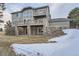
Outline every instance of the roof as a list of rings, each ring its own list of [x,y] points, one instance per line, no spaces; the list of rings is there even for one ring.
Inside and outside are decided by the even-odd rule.
[[[37,9],[48,8],[50,7],[48,6],[41,6],[43,7],[33,8],[36,10]]]
[[[25,8],[24,8],[20,11],[23,11],[27,9],[34,9],[31,7],[27,7]]]
[[[70,21],[70,19],[66,18],[54,18],[56,19],[52,19],[48,22],[52,23],[50,22],[63,22]]]
[[[12,14],[16,13],[21,12],[27,9],[31,9],[35,10],[45,8],[49,8],[49,6],[44,6],[42,7],[35,8],[31,7],[26,7],[24,8],[20,11],[13,12],[10,14]]]

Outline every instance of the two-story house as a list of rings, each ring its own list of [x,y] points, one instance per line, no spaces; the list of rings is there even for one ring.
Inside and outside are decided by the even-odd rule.
[[[53,30],[60,29],[65,29],[70,28],[70,19],[65,18],[61,18],[51,19],[50,15],[50,11],[48,6],[44,6],[42,7],[34,8],[30,7],[24,8],[20,11],[11,13],[12,15],[12,22],[13,26],[15,26],[16,35],[41,35],[46,34],[47,36],[47,34],[52,32]]]
[[[50,14],[49,7],[48,6],[44,6],[44,7],[35,8],[29,7],[24,8],[20,11],[11,13],[12,15],[12,23],[14,27],[15,25],[16,35],[38,35],[45,34],[48,26],[50,24],[48,23],[50,19]]]

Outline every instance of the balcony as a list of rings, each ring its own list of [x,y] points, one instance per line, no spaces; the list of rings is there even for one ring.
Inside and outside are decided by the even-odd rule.
[[[33,20],[29,21],[29,24],[32,25],[43,25],[43,20],[39,19],[40,20]]]
[[[33,20],[21,21],[17,21],[13,22],[15,23],[15,25],[19,26],[23,26],[34,25],[43,25],[43,20],[39,19],[41,20]]]
[[[46,13],[35,13],[34,16],[41,16],[46,15]]]
[[[37,9],[39,10],[35,10],[33,15],[35,16],[46,15],[47,11],[46,9]]]

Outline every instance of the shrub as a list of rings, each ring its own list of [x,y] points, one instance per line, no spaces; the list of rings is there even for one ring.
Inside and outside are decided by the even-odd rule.
[[[3,31],[2,27],[1,29],[0,27],[0,31]]]
[[[8,35],[15,35],[15,27],[13,27],[11,22],[9,20],[7,23],[6,21],[5,30],[5,34]]]

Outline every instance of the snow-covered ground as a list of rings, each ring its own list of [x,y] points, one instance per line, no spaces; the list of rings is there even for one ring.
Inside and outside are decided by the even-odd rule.
[[[66,35],[65,35],[51,39],[49,39],[49,42],[52,41],[58,41],[56,43],[47,43],[33,44],[12,44],[11,46],[13,50],[16,54],[17,55],[22,55],[35,56],[55,56],[53,55],[58,56],[62,55],[61,56],[65,55],[66,56],[70,56],[75,55],[73,56],[77,55],[75,56],[79,55],[79,29],[66,29],[64,30],[63,30],[65,34],[66,32]]]

